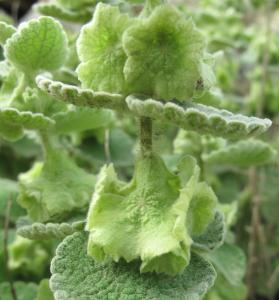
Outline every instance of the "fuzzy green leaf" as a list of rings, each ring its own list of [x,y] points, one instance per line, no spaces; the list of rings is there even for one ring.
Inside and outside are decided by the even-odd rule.
[[[141,272],[152,272],[174,274],[181,273],[190,262],[190,249],[192,242],[188,229],[185,222],[189,213],[190,227],[192,231],[201,231],[210,222],[211,211],[202,225],[196,225],[200,220],[201,213],[197,213],[197,206],[201,209],[203,215],[215,207],[216,199],[206,195],[207,203],[203,203],[196,189],[200,188],[198,184],[199,170],[193,158],[187,157],[181,161],[178,175],[174,175],[168,171],[163,162],[157,155],[137,161],[133,180],[127,184],[118,180],[114,170],[112,166],[105,166],[102,170],[99,177],[88,215],[86,229],[90,231],[88,246],[88,254],[100,261],[110,256],[116,261],[123,257],[127,262],[140,258],[142,262],[141,267]]]
[[[51,71],[57,69],[62,66],[66,59],[67,55],[67,37],[61,25],[51,17],[41,17],[37,19],[22,23],[19,27],[17,32],[9,39],[5,45],[4,51],[6,57],[15,67],[29,75],[34,74],[41,70],[46,70]]]
[[[97,0],[78,0],[80,1],[72,0],[57,0],[58,4],[62,6],[68,8],[66,9],[76,10],[80,10],[85,8],[89,6],[93,6],[99,1]]]
[[[58,219],[76,210],[84,208],[89,202],[94,188],[95,178],[93,175],[88,174],[74,163],[63,151],[56,149],[47,155],[46,163],[36,163],[30,171],[19,176],[20,192],[18,200],[18,203],[27,210],[28,214],[34,221],[45,222],[54,219]]]
[[[84,222],[83,221],[79,221],[71,224],[67,223],[49,223],[45,224],[39,223],[34,223],[30,225],[25,225],[17,229],[17,234],[25,238],[31,239],[34,240],[57,239],[62,239],[69,235],[73,234],[74,232],[82,230],[84,226]]]
[[[76,131],[81,131],[103,127],[108,127],[113,121],[113,114],[110,110],[93,109],[85,107],[73,107],[67,111],[55,114],[53,117],[56,123],[55,126],[55,132],[59,133],[63,133],[63,134]]]
[[[196,236],[193,236],[193,240],[194,242],[193,246],[203,250],[210,251],[214,249],[219,247],[223,242],[225,233],[225,225],[224,218],[223,214],[218,211],[215,214],[214,220],[209,224],[205,231],[205,232],[200,235]]]
[[[4,22],[0,21],[0,45],[2,45],[3,46],[8,38],[9,38],[16,32],[16,28],[15,27]]]
[[[172,123],[184,129],[196,131],[202,134],[210,134],[232,139],[241,139],[250,136],[258,135],[264,132],[270,127],[272,122],[268,119],[261,119],[254,117],[249,117],[238,114],[234,114],[229,111],[199,104],[191,103],[186,103],[183,105],[173,102],[164,103],[156,100],[150,99],[143,100],[136,98],[133,96],[128,96],[126,100],[128,107],[135,115],[148,117],[170,123]]]
[[[127,106],[125,102],[125,98],[119,94],[112,94],[104,92],[94,92],[89,89],[83,89],[56,81],[53,81],[43,76],[37,76],[36,81],[39,88],[59,100],[76,105],[77,106],[82,106],[94,108],[106,108],[116,110],[127,111]]]
[[[16,109],[12,108],[2,108],[0,111],[0,136],[6,139],[14,141],[22,137],[24,132],[22,131],[25,129],[29,130],[42,129],[49,129],[54,125],[54,121],[40,113],[22,112]]]
[[[37,285],[33,283],[28,283],[17,281],[18,282],[14,282],[14,287],[16,292],[17,298],[17,300],[34,300],[36,296],[37,290]],[[0,290],[1,300],[14,300],[14,297],[11,291],[11,287],[9,282],[4,282],[0,284]]]
[[[84,8],[81,10],[76,11],[74,10],[70,10],[62,6],[55,3],[41,3],[34,5],[34,7],[33,8],[43,15],[50,16],[64,21],[68,21],[78,23],[83,23],[81,24],[88,22],[92,17],[92,11],[89,9]],[[78,2],[80,1],[75,1]]]
[[[76,233],[66,238],[59,246],[51,265],[52,276],[50,280],[50,285],[56,300],[71,300],[82,299],[86,300],[93,299],[99,300],[106,299],[115,299],[122,300],[126,299],[141,300],[161,299],[162,300],[172,299],[183,300],[198,300],[202,299],[207,290],[211,287],[215,279],[215,271],[209,263],[196,254],[192,254],[191,263],[181,276],[171,277],[165,275],[147,274],[140,274],[138,271],[138,262],[127,264],[122,261],[116,264],[111,262],[103,263],[97,263],[86,254],[86,247],[87,235],[84,233]]]
[[[271,160],[275,158],[277,152],[268,144],[262,141],[250,139],[251,140],[240,141],[234,144],[228,145],[224,147],[214,151],[204,156],[205,162],[210,164],[221,165],[236,167],[247,168],[252,166],[261,165],[271,162]]]
[[[99,3],[96,8],[92,21],[83,27],[77,43],[78,56],[79,56],[81,63],[78,68],[77,71],[79,79],[82,83],[82,86],[97,91],[102,91],[116,93],[123,93],[125,83],[123,71],[124,65],[126,60],[126,56],[122,47],[122,36],[123,32],[132,22],[128,15],[121,14],[118,8],[105,4]]]
[[[149,18],[140,20],[137,24],[131,27],[124,33],[123,40],[123,46],[128,57],[127,61],[124,68],[125,77],[129,85],[129,92],[133,94],[138,93],[166,101],[174,99],[181,100],[189,100],[193,94],[200,76],[200,63],[203,57],[204,44],[202,35],[197,31],[191,19],[185,19],[185,16],[174,7],[169,5],[161,5],[154,10]]]

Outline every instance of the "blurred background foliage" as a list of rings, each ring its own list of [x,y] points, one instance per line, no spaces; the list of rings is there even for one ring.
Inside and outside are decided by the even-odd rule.
[[[224,245],[209,256],[218,271],[218,279],[206,298],[208,300],[279,299],[279,176],[278,155],[274,155],[272,160],[265,161],[265,151],[272,151],[250,140],[242,141],[239,149],[247,151],[247,160],[237,160],[238,149],[230,147],[230,141],[180,130],[163,124],[156,123],[154,136],[156,148],[170,167],[175,166],[177,161],[182,155],[190,154],[196,157],[201,167],[202,175],[213,187],[219,198],[220,206],[226,217],[227,234]],[[191,16],[207,40],[209,53],[214,53],[216,81],[215,86],[208,91],[194,95],[195,101],[249,115],[272,118],[274,124],[270,131],[261,138],[275,149],[279,148],[279,0],[218,0],[182,1],[174,0],[180,10]],[[0,231],[0,296],[8,293],[7,279],[16,282],[15,289],[22,297],[17,299],[51,299],[52,295],[48,288],[49,264],[57,243],[34,242],[16,236],[15,231],[19,217],[25,215],[24,210],[17,204],[16,199],[18,191],[17,182],[18,175],[29,170],[35,161],[39,160],[42,156],[37,137],[31,133],[15,143],[11,143],[0,139],[0,220],[3,225]],[[123,178],[130,178],[133,170],[134,157],[137,147],[137,125],[133,119],[114,114],[111,122],[107,128],[94,129],[63,135],[60,141],[78,165],[91,172],[97,173],[101,166],[108,161],[112,161]],[[13,24],[17,23],[36,14],[30,7],[37,1],[1,0],[0,20]],[[70,40],[73,45],[80,25],[73,25],[66,22],[65,27],[69,29]],[[78,62],[74,46],[67,65],[74,70]],[[3,81],[0,73],[0,90],[2,95],[9,92],[9,81]],[[252,159],[250,148],[259,148],[259,155]],[[76,79],[68,74],[66,81],[72,82]],[[8,217],[9,227],[5,228]],[[0,59],[4,58],[0,50]]]

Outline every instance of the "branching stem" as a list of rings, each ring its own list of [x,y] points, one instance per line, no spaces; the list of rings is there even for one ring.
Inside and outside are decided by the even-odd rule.
[[[141,153],[142,157],[146,157],[150,155],[152,152],[152,134],[153,136],[152,127],[152,121],[150,118],[146,117],[141,117],[140,120],[140,145]]]

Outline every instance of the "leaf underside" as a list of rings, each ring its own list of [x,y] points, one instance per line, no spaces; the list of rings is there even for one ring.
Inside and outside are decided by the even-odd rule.
[[[141,100],[133,96],[128,96],[125,103],[124,96],[117,94],[113,94],[102,92],[94,92],[89,89],[83,89],[51,80],[43,76],[38,76],[36,80],[38,87],[55,98],[79,106],[84,106],[102,108],[100,107],[116,110],[120,110],[133,113],[134,115],[144,117],[149,117],[156,120],[160,120],[168,123],[172,123],[184,129],[196,131],[202,134],[210,134],[231,139],[241,139],[261,134],[267,130],[271,125],[270,119],[261,119],[254,117],[249,117],[238,114],[234,114],[229,111],[199,104],[193,103],[181,104],[177,102],[170,102],[164,103],[153,99]]]
[[[140,274],[138,270],[139,266],[137,262],[127,264],[122,261],[116,264],[111,262],[101,263],[95,263],[93,259],[86,255],[87,234],[84,232],[80,233],[76,233],[68,237],[58,246],[56,255],[51,264],[51,269],[52,275],[50,281],[50,285],[56,300],[74,300],[79,299],[88,300],[92,299],[143,300],[160,299],[165,300],[174,299],[195,300],[202,299],[206,292],[213,284],[216,275],[212,266],[202,258],[196,254],[192,254],[191,263],[181,276],[171,277],[166,275],[144,274]]]
[[[26,225],[21,227],[17,229],[17,234],[25,238],[32,239],[32,240],[51,239],[62,239],[69,235],[73,234],[74,232],[82,230],[84,226],[84,222],[83,221],[79,221],[71,224],[67,223],[49,223],[45,224],[41,223],[34,223],[31,225]]]

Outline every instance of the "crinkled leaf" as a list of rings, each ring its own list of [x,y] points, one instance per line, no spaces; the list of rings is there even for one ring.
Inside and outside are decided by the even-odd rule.
[[[89,202],[94,188],[95,178],[94,176],[87,173],[76,165],[64,152],[59,149],[57,149],[48,154],[48,155],[45,163],[36,163],[30,171],[19,176],[20,192],[18,199],[19,204],[23,207],[27,209],[28,214],[34,221],[45,222],[54,219],[59,219],[64,215],[85,207]]]
[[[189,102],[182,105],[175,102],[169,102],[165,104],[159,101],[151,99],[142,100],[134,97],[135,96],[128,96],[126,100],[128,107],[135,115],[149,117],[153,119],[161,120],[165,122],[172,123],[184,129],[196,131],[203,134],[210,134],[232,139],[241,139],[250,136],[258,135],[264,132],[270,127],[272,122],[268,119],[261,119],[254,117],[249,117],[238,114],[234,114],[226,110]]]
[[[47,279],[42,279],[38,287],[38,290],[37,295],[35,300],[54,300],[54,296],[51,290],[50,289],[49,284],[49,280]]]
[[[25,238],[26,238],[34,240],[57,239],[62,239],[69,235],[73,234],[74,232],[82,230],[84,227],[84,222],[82,221],[78,221],[71,224],[67,223],[49,223],[45,224],[39,223],[34,223],[30,225],[26,225],[22,226],[17,229],[17,234]]]
[[[106,299],[117,299],[122,300],[126,299],[141,300],[161,299],[164,300],[170,299],[185,300],[197,300],[202,299],[207,290],[211,287],[215,279],[215,271],[209,263],[196,254],[192,254],[191,263],[181,276],[171,277],[166,275],[146,274],[140,274],[138,270],[139,267],[137,262],[128,264],[122,261],[118,263],[107,262],[105,263],[98,263],[86,254],[86,247],[87,235],[84,233],[76,233],[66,238],[59,246],[51,265],[52,276],[50,280],[50,285],[56,300],[71,300],[82,299],[86,300],[93,299],[99,300]]]
[[[141,20],[125,32],[123,38],[123,46],[128,57],[127,61],[124,68],[125,77],[129,85],[129,92],[133,94],[138,93],[166,101],[174,99],[183,100],[189,100],[196,88],[197,82],[200,77],[200,63],[203,57],[204,41],[203,37],[196,29],[191,19],[185,19],[185,16],[174,7],[169,5],[161,5],[154,10],[149,18]]]
[[[76,105],[77,106],[82,106],[96,108],[105,108],[124,111],[127,110],[127,106],[125,102],[125,98],[119,94],[112,94],[104,92],[94,92],[89,89],[82,89],[72,85],[64,84],[60,82],[51,80],[43,76],[37,76],[36,81],[39,88],[59,100]]]
[[[64,21],[67,21],[79,23],[85,23],[89,21],[92,17],[92,11],[89,9],[84,8],[81,10],[73,11],[75,10],[70,10],[62,6],[55,3],[41,3],[34,5],[34,9],[38,11],[40,13],[44,15],[50,16]],[[78,2],[80,1],[75,1]]]
[[[189,157],[184,159],[179,166],[179,175],[175,175],[169,172],[161,159],[154,155],[137,161],[133,180],[127,184],[118,180],[112,165],[103,167],[99,177],[88,215],[86,229],[90,231],[88,246],[88,254],[100,261],[110,256],[116,261],[123,257],[127,262],[141,258],[141,272],[152,272],[174,274],[181,273],[190,261],[190,248],[192,241],[185,223],[188,212],[190,211],[191,224],[195,230],[201,230],[207,219],[199,228],[195,219],[200,217],[195,209],[195,204],[189,209],[191,201],[197,200],[196,205],[205,204],[199,199],[194,199],[198,185],[199,170],[193,158]],[[204,212],[213,207],[211,201],[207,204],[209,209],[205,208]]]
[[[17,281],[18,282],[14,282],[14,287],[16,292],[17,298],[17,300],[35,300],[37,291],[37,285],[34,283],[28,283]],[[14,297],[11,291],[11,287],[9,282],[2,282],[4,283],[0,283],[0,290],[1,300],[14,300]]]
[[[218,270],[226,279],[229,283],[233,285],[237,285],[241,284],[243,278],[246,270],[246,258],[244,252],[238,247],[232,244],[224,243],[223,245],[214,251],[207,254],[211,262],[215,265]]]
[[[196,236],[193,236],[193,246],[203,250],[209,251],[219,247],[223,242],[225,233],[225,225],[224,218],[223,214],[218,211],[216,211],[214,219],[208,226],[205,231],[205,232],[200,235]]]
[[[68,111],[55,114],[53,118],[56,122],[55,127],[55,132],[60,133],[67,133],[77,131],[81,131],[103,127],[108,127],[113,121],[114,117],[112,112],[108,110],[97,109],[93,109],[85,107],[72,107]]]
[[[235,166],[243,168],[247,168],[253,166],[265,164],[271,162],[271,160],[275,158],[277,152],[269,144],[259,140],[249,139],[251,140],[240,141],[236,143],[228,145],[224,147],[214,151],[204,156],[205,163],[215,164],[215,165]]]
[[[51,17],[40,17],[40,18],[23,23],[19,27],[17,32],[6,42],[4,50],[5,50],[5,55],[8,60],[20,70],[28,74],[29,75],[37,72],[41,70],[49,70],[49,71],[57,69],[62,66],[66,59],[67,55],[67,37],[61,25]]]
[[[96,8],[92,21],[83,27],[77,43],[78,55],[81,62],[77,70],[78,75],[83,87],[92,89],[98,91],[103,91],[115,93],[122,93],[124,89],[125,83],[123,71],[124,65],[126,60],[126,56],[122,47],[122,36],[123,32],[132,22],[128,15],[120,14],[118,7],[114,7],[106,4],[99,3]]]
[[[0,111],[0,136],[6,139],[11,140],[16,140],[22,137],[24,129],[32,130],[39,129],[49,129],[54,125],[54,121],[40,113],[33,113],[26,111],[20,111],[14,108],[2,108]]]
[[[16,28],[15,27],[4,22],[0,21],[0,45],[2,45],[3,46],[8,38],[9,38],[16,32]]]

